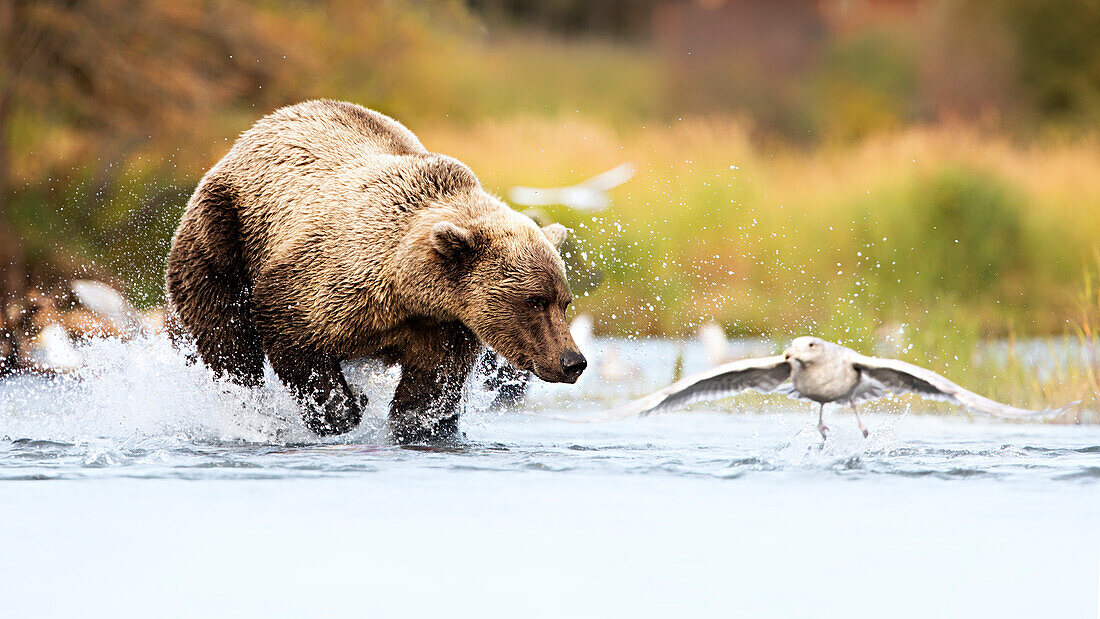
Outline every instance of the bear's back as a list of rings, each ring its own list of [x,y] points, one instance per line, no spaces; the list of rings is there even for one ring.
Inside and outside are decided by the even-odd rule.
[[[403,156],[428,154],[416,136],[399,122],[384,115],[351,103],[331,100],[312,100],[280,109],[263,118],[241,136],[237,143],[254,156],[264,152],[274,155],[292,156],[295,148],[307,153],[319,163],[347,163],[349,155],[384,155]]]
[[[328,100],[314,100],[282,108],[259,120],[239,137],[229,152],[208,174],[203,183],[211,191],[225,186],[225,192],[233,195],[236,214],[241,226],[248,229],[244,248],[252,267],[331,226],[342,226],[368,215],[364,209],[370,205],[365,188],[384,183],[391,170],[404,168],[430,156],[417,137],[400,123],[386,116],[351,103]]]

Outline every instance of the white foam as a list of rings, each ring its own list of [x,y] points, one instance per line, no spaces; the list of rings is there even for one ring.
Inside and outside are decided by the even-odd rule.
[[[113,338],[96,338],[78,347],[85,363],[69,374],[53,377],[23,376],[0,383],[0,436],[70,442],[81,442],[105,438],[117,441],[143,441],[151,438],[184,441],[311,442],[320,441],[305,428],[293,398],[268,369],[264,387],[255,390],[223,381],[215,381],[211,371],[200,363],[189,363],[185,353],[172,347],[164,336],[149,335],[126,341]],[[332,440],[369,441],[375,438],[389,400],[394,376],[356,367],[349,374],[357,388],[367,393],[370,403],[364,423],[354,433]]]

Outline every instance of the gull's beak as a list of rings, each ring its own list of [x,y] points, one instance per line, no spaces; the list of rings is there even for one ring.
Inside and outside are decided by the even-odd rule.
[[[790,349],[788,349],[784,351],[784,359],[788,361],[789,361],[791,357],[791,353]]]

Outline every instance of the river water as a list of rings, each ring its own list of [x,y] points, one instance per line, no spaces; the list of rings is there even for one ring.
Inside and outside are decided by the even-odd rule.
[[[460,448],[401,448],[388,444],[381,418],[397,373],[354,363],[347,368],[353,384],[368,393],[375,415],[349,436],[319,441],[302,428],[290,399],[276,383],[256,393],[211,383],[203,368],[189,365],[162,340],[97,341],[84,351],[87,363],[73,378],[23,377],[0,385],[0,616],[312,616],[325,615],[590,616],[1092,616],[1097,612],[1100,550],[1100,426],[1014,424],[924,413],[910,400],[888,403],[865,415],[871,438],[862,439],[850,414],[826,411],[833,434],[822,444],[812,406],[756,395],[681,412],[601,424],[572,423],[552,418],[594,412],[669,382],[678,356],[687,372],[706,366],[696,345],[665,341],[599,340],[590,371],[576,387],[533,385],[520,412],[485,412],[492,395],[470,382],[463,427],[470,444]],[[775,347],[766,342],[740,342],[736,354],[769,354]]]

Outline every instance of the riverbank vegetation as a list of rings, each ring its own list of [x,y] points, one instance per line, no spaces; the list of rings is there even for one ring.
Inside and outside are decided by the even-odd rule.
[[[1099,50],[1088,1],[1070,12],[1061,3],[958,3],[968,11],[993,11],[981,33],[966,28],[972,22],[933,6],[917,16],[839,30],[814,47],[805,67],[785,76],[748,71],[738,60],[688,62],[643,24],[660,24],[660,10],[645,19],[579,26],[557,13],[513,15],[493,2],[352,3],[221,5],[190,9],[153,1],[127,21],[122,6],[105,0],[74,5],[17,2],[3,16],[6,32],[39,33],[54,56],[40,57],[35,49],[6,49],[0,105],[0,240],[20,265],[21,287],[62,285],[66,273],[94,272],[117,283],[141,308],[162,304],[164,260],[175,224],[197,179],[255,119],[281,105],[320,96],[352,100],[402,119],[431,148],[469,163],[488,188],[504,197],[512,185],[569,185],[629,160],[638,173],[612,192],[610,208],[593,214],[554,204],[533,214],[566,224],[576,232],[567,259],[578,297],[577,310],[593,313],[600,334],[690,337],[703,322],[716,321],[731,335],[765,335],[779,340],[810,332],[863,349],[890,352],[955,376],[971,371],[969,386],[1026,406],[1079,398],[1097,404],[1097,240],[1100,236],[1100,103],[1100,82],[1088,61]],[[1035,374],[1022,347],[986,356],[987,341],[1032,342],[1038,337],[1058,347],[1065,362],[1052,374]],[[1061,28],[1063,48],[1048,49],[1043,28]],[[102,34],[76,47],[73,37],[93,26]],[[8,314],[19,287],[5,284]],[[944,56],[949,49],[968,50],[958,63]]]

